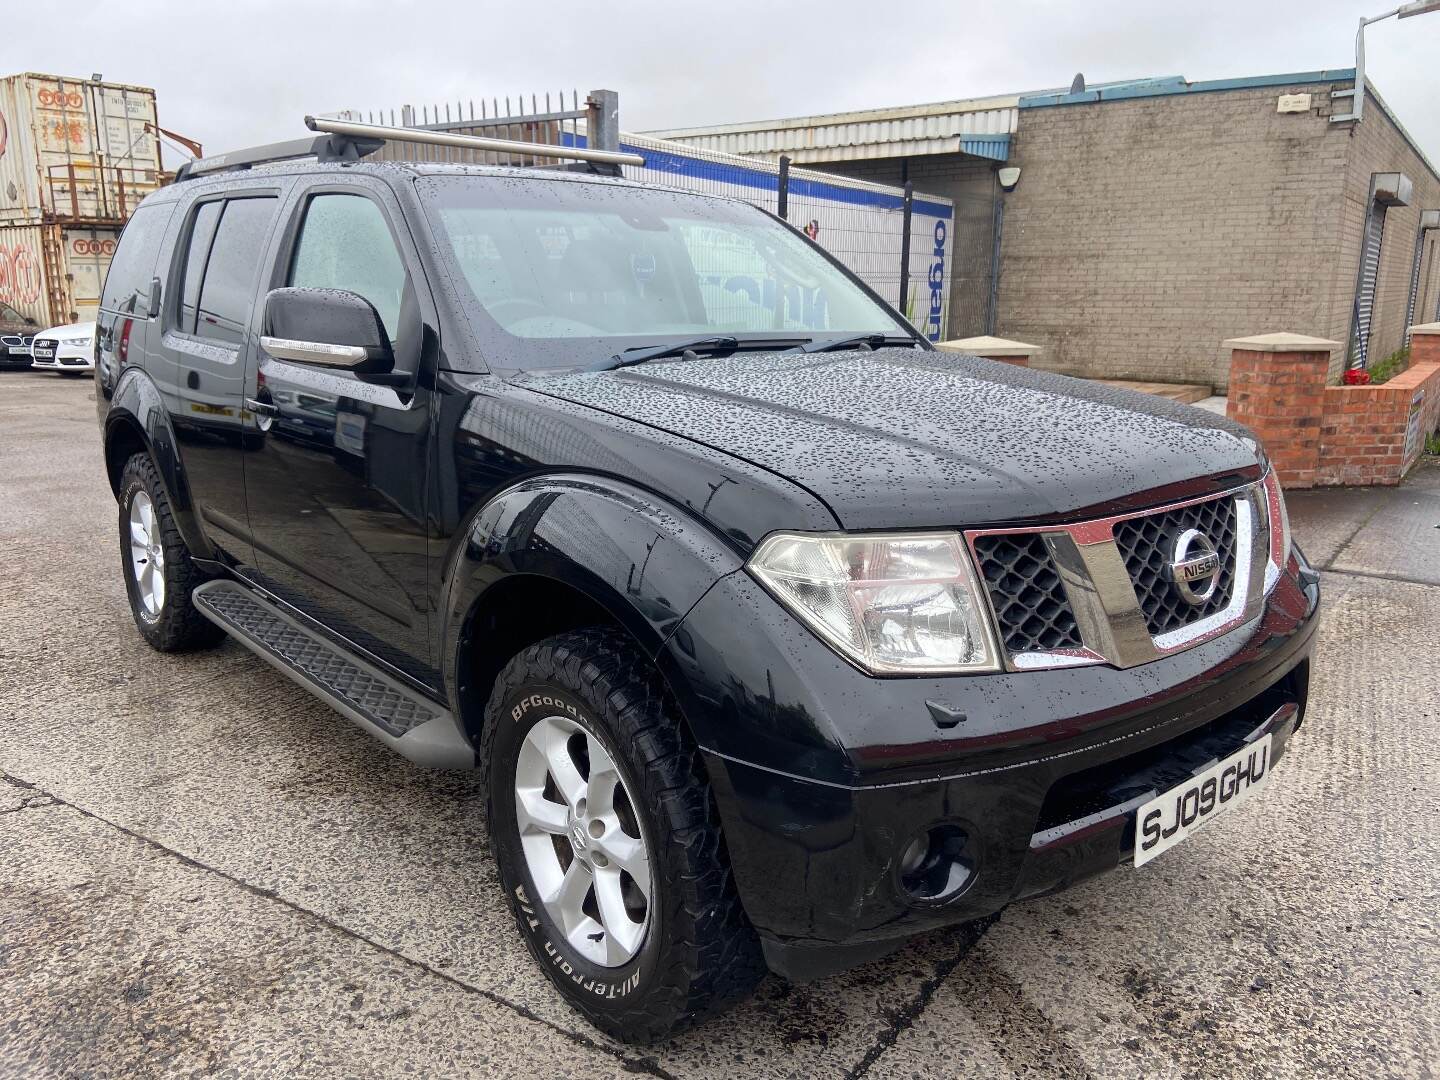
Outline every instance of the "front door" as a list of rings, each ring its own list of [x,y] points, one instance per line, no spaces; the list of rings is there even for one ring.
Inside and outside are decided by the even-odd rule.
[[[254,421],[262,438],[246,456],[245,484],[259,583],[275,595],[372,654],[426,684],[437,685],[428,643],[428,565],[424,507],[425,475],[431,419],[429,391],[388,385],[342,370],[277,359],[257,350],[254,384],[264,414]],[[288,207],[289,225],[281,237],[270,285],[342,289],[360,294],[376,307],[400,357],[417,345],[420,326],[410,252],[393,223],[401,219],[386,189],[361,183],[341,190],[320,184],[298,190]]]

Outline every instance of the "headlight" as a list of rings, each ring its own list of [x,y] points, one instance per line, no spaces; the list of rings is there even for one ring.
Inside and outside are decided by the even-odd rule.
[[[847,658],[872,673],[982,672],[999,670],[997,655],[976,576],[959,534],[949,533],[843,535],[775,534],[765,540],[750,559],[749,569],[795,616]]]
[[[1271,565],[1267,570],[1265,586],[1267,591],[1288,563],[1292,547],[1292,539],[1288,513],[1282,489],[1272,466],[1266,473],[1263,482],[1269,522]]]

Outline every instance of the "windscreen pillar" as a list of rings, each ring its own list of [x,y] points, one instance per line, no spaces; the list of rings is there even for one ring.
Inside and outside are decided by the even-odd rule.
[[[1314,487],[1318,472],[1328,377],[1333,351],[1341,346],[1341,342],[1291,333],[1272,333],[1228,340],[1223,345],[1231,351],[1227,416],[1256,432],[1285,489]]]
[[[1040,347],[1022,342],[985,335],[941,342],[935,346],[943,351],[969,354],[1017,366],[1030,366],[1032,358],[1041,352]]]

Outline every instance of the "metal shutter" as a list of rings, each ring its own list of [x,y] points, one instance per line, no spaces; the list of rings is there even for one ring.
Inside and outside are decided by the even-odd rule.
[[[1367,366],[1368,351],[1386,212],[1386,205],[1372,201],[1366,221],[1360,269],[1355,296],[1349,364],[1352,369],[1363,369]]]

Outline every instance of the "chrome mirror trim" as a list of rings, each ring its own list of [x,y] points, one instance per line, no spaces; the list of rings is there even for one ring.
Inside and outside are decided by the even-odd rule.
[[[280,359],[321,365],[329,367],[352,368],[364,362],[370,353],[362,346],[349,346],[264,336],[260,339],[261,348],[270,356]]]

